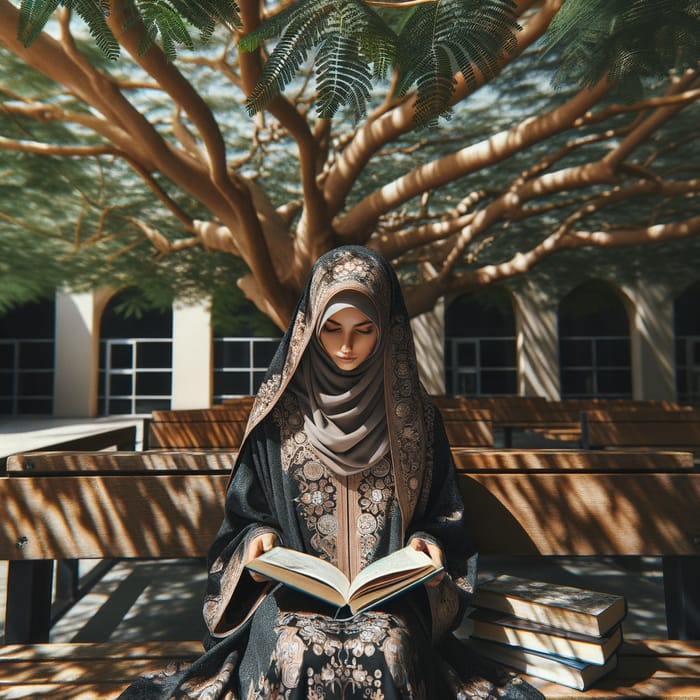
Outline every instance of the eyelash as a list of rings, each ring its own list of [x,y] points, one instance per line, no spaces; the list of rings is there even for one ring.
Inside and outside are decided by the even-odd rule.
[[[335,333],[340,332],[341,329],[338,327],[330,327],[324,326],[322,330],[327,333]],[[356,329],[356,332],[363,335],[370,335],[373,331],[372,327],[367,329]]]

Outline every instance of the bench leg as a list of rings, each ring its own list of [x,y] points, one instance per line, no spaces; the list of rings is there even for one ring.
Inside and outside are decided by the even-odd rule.
[[[5,643],[31,643],[48,642],[51,623],[51,613],[53,570],[53,560],[36,560],[34,561],[11,561],[8,566],[5,631]]]
[[[663,558],[664,588],[668,635],[669,639],[700,639],[700,556],[668,556]]]

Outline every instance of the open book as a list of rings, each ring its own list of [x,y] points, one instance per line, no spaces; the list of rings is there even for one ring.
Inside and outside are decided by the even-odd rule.
[[[409,547],[405,547],[368,565],[351,581],[334,565],[318,557],[280,546],[276,546],[248,563],[247,568],[337,606],[341,609],[346,607],[352,616],[375,606],[438,574],[444,568],[435,565],[427,555]]]

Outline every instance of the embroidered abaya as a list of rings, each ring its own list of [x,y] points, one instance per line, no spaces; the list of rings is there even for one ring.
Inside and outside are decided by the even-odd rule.
[[[122,695],[124,699],[147,698],[368,698],[379,700],[456,697],[459,680],[436,650],[445,633],[457,624],[475,584],[475,560],[463,522],[463,506],[440,416],[420,386],[410,325],[394,270],[377,254],[365,248],[343,247],[324,255],[314,266],[307,285],[254,404],[237,463],[227,490],[224,520],[211,550],[204,615],[208,630],[203,656],[185,669],[172,668],[138,681]],[[336,619],[334,608],[285,586],[254,580],[243,566],[249,542],[263,533],[274,533],[281,544],[330,560],[351,578],[367,564],[418,537],[441,547],[448,573],[437,586],[420,586],[350,620]],[[370,356],[357,368],[347,372],[337,368],[319,343],[319,328],[332,311],[345,305],[359,307],[378,328],[378,341]]]

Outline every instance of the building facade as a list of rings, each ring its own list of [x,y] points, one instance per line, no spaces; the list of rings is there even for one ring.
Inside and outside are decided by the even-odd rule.
[[[700,403],[700,277],[651,282],[646,278],[626,280],[608,277],[583,276],[555,286],[532,275],[515,285],[441,301],[433,312],[415,318],[413,324],[423,381],[430,392],[475,395],[540,395],[550,399],[596,396],[616,396]],[[123,319],[116,311],[121,295],[103,290],[86,293],[57,292],[53,300],[16,309],[0,319],[0,415],[38,414],[71,417],[123,414],[147,414],[158,408],[203,408],[231,396],[255,393],[280,338],[274,336],[221,336],[213,333],[209,303],[177,303],[167,313],[150,312],[137,319]]]

